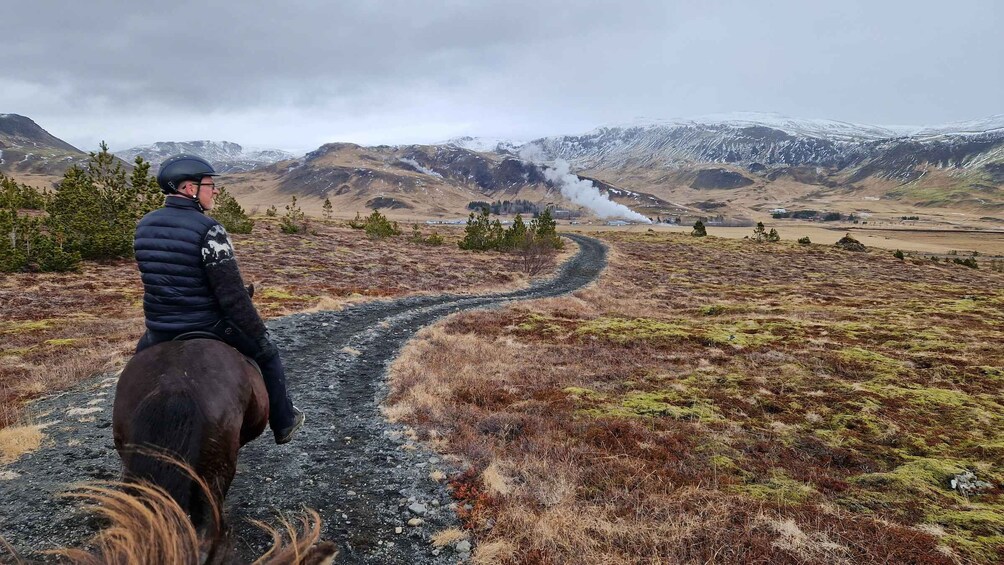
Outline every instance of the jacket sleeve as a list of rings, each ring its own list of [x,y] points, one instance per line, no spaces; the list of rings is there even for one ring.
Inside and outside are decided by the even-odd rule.
[[[222,225],[217,224],[209,229],[203,241],[201,251],[202,261],[210,287],[220,306],[224,316],[249,337],[257,340],[268,331],[253,304],[247,288],[245,286],[235,258],[232,242]]]

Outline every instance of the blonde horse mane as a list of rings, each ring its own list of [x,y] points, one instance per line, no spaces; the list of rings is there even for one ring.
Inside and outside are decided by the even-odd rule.
[[[152,455],[171,461],[191,477],[206,494],[211,506],[212,523],[204,536],[200,535],[185,512],[163,488],[144,482],[100,482],[80,484],[64,496],[84,501],[83,510],[105,520],[108,524],[81,548],[62,548],[43,552],[78,565],[139,565],[168,563],[184,565],[200,565],[206,563],[237,563],[227,544],[220,505],[209,495],[209,485],[189,467],[165,455],[157,453]],[[256,520],[250,522],[272,537],[272,546],[252,563],[256,565],[275,565],[298,564],[319,565],[332,563],[337,552],[331,541],[318,544],[321,534],[321,519],[315,510],[306,509],[296,521],[280,515],[280,529]],[[0,537],[0,542],[12,552],[12,548]]]

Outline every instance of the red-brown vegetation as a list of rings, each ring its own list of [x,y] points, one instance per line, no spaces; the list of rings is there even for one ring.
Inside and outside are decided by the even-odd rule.
[[[1004,557],[1004,495],[998,487],[969,500],[949,489],[948,479],[968,468],[997,486],[1004,482],[1004,398],[1000,386],[1004,379],[1004,277],[951,265],[899,261],[884,254],[855,254],[821,246],[774,245],[684,236],[611,233],[601,236],[611,244],[611,264],[599,283],[570,297],[515,305],[501,310],[460,314],[420,334],[394,365],[387,413],[439,438],[472,469],[455,484],[466,505],[465,524],[475,534],[476,562],[527,563],[920,563],[995,562]]]

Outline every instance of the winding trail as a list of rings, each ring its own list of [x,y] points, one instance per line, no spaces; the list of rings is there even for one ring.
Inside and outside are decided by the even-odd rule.
[[[273,523],[277,511],[292,512],[305,506],[317,509],[325,523],[322,537],[339,545],[338,563],[454,563],[460,556],[451,548],[436,550],[428,543],[433,533],[457,525],[446,488],[429,477],[432,471],[454,472],[438,456],[405,437],[400,426],[386,424],[378,408],[387,391],[385,370],[403,345],[419,329],[451,313],[469,309],[497,307],[514,301],[561,296],[593,282],[606,265],[606,247],[594,238],[566,234],[580,246],[577,254],[563,264],[557,276],[522,290],[477,296],[461,295],[422,296],[362,304],[342,311],[291,315],[267,323],[286,364],[291,398],[307,413],[307,425],[288,446],[274,446],[269,432],[242,449],[236,478],[227,499],[227,512],[241,553],[248,558],[267,546],[268,538],[246,523],[245,517]],[[82,519],[71,501],[54,496],[75,482],[118,478],[120,466],[111,438],[111,410],[116,379],[108,376],[93,379],[67,392],[35,402],[39,423],[50,422],[42,449],[0,469],[0,534],[24,552],[77,543],[94,530],[96,524]],[[424,524],[410,528],[406,521],[419,515]]]

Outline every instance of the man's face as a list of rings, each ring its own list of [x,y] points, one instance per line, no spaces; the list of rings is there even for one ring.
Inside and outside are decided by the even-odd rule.
[[[214,183],[213,177],[209,176],[204,176],[200,182],[188,181],[185,188],[182,192],[190,196],[194,196],[198,193],[198,200],[203,209],[207,211],[213,208],[215,196],[219,192]]]

